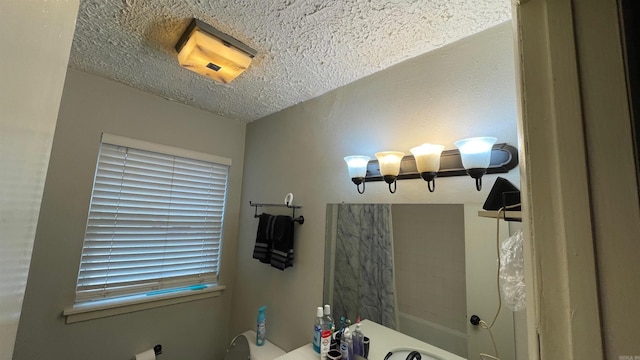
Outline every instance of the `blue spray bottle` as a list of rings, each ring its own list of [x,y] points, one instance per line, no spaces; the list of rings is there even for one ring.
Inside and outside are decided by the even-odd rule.
[[[259,346],[263,346],[265,341],[266,333],[266,316],[265,314],[266,306],[263,306],[259,308],[257,319],[256,341],[256,345]]]

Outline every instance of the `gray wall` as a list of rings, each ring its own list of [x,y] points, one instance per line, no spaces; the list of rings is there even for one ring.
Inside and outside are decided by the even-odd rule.
[[[465,263],[465,210],[463,205],[449,204],[428,205],[422,204],[405,204],[392,206],[395,281],[399,316],[399,331],[466,358],[468,353],[467,330],[467,303]]]
[[[408,152],[410,147],[426,142],[442,143],[448,149],[454,149],[454,141],[465,137],[486,135],[498,137],[499,141],[517,145],[516,112],[512,27],[509,22],[435,51],[410,60],[341,88],[249,124],[247,128],[246,152],[238,249],[238,262],[233,299],[231,333],[237,333],[254,326],[258,306],[267,305],[267,337],[285,350],[290,350],[311,341],[315,307],[322,303],[325,219],[326,204],[343,202],[450,203],[483,203],[497,175],[486,176],[484,190],[477,192],[470,177],[438,178],[436,193],[428,193],[422,180],[400,181],[396,194],[389,194],[385,183],[368,183],[365,195],[359,195],[348,177],[343,157],[352,154],[373,155],[376,151],[393,149]],[[249,202],[281,202],[288,191],[295,194],[295,204],[304,206],[305,225],[296,225],[295,266],[283,272],[251,259],[257,225]],[[519,184],[519,171],[515,169],[504,176],[515,184]],[[266,209],[275,212],[279,209]]]
[[[466,299],[464,206],[451,204],[434,206],[393,206],[393,235],[396,287],[398,295],[398,308],[400,312],[449,328],[461,333],[467,333],[466,316]]]
[[[69,69],[67,76],[54,139],[25,297],[15,347],[14,359],[132,359],[134,354],[160,343],[164,348],[163,359],[213,359],[222,357],[228,341],[229,316],[235,267],[238,216],[244,153],[245,125],[132,89],[121,84]],[[220,281],[229,288],[219,297],[66,325],[61,311],[73,305],[75,286],[101,132],[109,133],[232,158],[225,223]]]

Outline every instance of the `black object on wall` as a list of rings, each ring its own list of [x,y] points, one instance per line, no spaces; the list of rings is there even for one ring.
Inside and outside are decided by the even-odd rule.
[[[483,206],[483,210],[498,210],[501,208],[508,208],[508,210],[514,211],[521,210],[520,201],[520,192],[518,188],[506,179],[498,176]]]

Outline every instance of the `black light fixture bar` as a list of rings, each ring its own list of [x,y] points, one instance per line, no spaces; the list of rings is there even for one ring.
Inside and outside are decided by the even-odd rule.
[[[500,143],[493,146],[491,154],[491,159],[489,167],[486,172],[487,174],[506,173],[518,165],[518,153],[516,148],[505,143]],[[466,169],[463,167],[460,152],[456,149],[451,150],[446,150],[442,152],[440,163],[440,169],[437,174],[437,177],[463,176],[468,176]],[[420,179],[421,177],[417,169],[415,159],[413,155],[405,155],[401,161],[400,170],[397,180],[410,179]],[[367,173],[365,177],[365,182],[376,181],[384,181],[379,169],[379,165],[377,160],[370,160],[367,165]]]

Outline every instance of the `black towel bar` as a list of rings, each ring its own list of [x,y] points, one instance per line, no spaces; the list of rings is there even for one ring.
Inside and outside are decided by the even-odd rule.
[[[295,210],[298,209],[302,208],[302,206],[298,206],[289,204],[290,203],[282,204],[257,203],[254,203],[250,201],[250,206],[251,206],[255,207],[254,218],[258,218],[259,216],[257,212],[259,207],[286,207],[292,209],[292,221],[302,224],[304,223],[304,217],[302,216],[296,217],[295,214]]]

